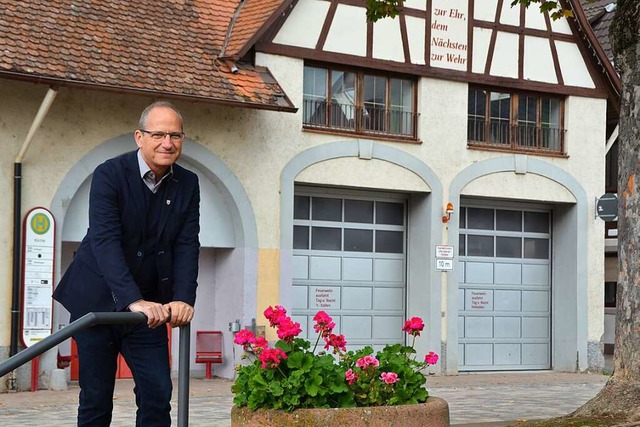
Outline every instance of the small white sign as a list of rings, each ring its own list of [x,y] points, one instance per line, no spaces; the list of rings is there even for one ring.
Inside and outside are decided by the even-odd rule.
[[[454,257],[454,246],[450,245],[436,245],[435,248],[435,258],[453,259]]]
[[[310,307],[316,309],[340,309],[340,288],[334,287],[312,287],[310,297],[311,295]]]
[[[465,310],[474,310],[489,311],[493,310],[493,290],[466,290],[465,295],[466,299],[465,304]]]
[[[438,258],[440,259],[436,259],[436,270],[450,271],[453,270],[453,260],[451,259],[442,259]]]
[[[25,347],[29,347],[50,335],[52,331],[52,300],[51,296],[53,288],[55,221],[51,212],[44,208],[35,208],[28,213],[24,222],[23,259],[24,272],[22,280],[23,293],[22,308],[22,340]]]

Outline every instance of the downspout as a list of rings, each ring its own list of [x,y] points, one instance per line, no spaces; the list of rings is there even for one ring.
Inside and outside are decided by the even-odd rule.
[[[35,117],[14,163],[14,196],[13,219],[13,288],[11,314],[11,333],[10,356],[17,354],[18,350],[19,327],[20,323],[21,281],[21,206],[22,168],[22,160],[34,136],[47,114],[57,94],[57,90],[50,86]],[[8,390],[16,390],[15,372],[11,372],[9,379]]]

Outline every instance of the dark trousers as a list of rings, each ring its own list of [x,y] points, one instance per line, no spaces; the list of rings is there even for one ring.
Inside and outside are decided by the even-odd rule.
[[[169,362],[167,331],[164,325],[151,330],[144,324],[138,325],[98,325],[85,330],[74,337],[77,343],[79,362],[79,377],[80,393],[78,415],[78,426],[105,427],[110,425],[112,416],[114,388],[118,354],[122,354],[133,375],[135,385],[134,389],[137,407],[136,426],[153,427],[171,426],[170,409],[170,402],[172,391]]]

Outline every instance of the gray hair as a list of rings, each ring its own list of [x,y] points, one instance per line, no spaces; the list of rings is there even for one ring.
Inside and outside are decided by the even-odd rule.
[[[167,101],[156,101],[145,108],[140,117],[138,127],[139,125],[139,129],[146,129],[147,120],[149,115],[150,111],[156,108],[168,108],[174,111],[178,117],[181,124],[181,128],[183,128],[183,119],[181,113],[177,109],[171,102]]]

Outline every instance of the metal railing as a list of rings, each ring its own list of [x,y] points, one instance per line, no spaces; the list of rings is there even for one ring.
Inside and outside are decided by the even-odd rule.
[[[396,109],[389,109],[372,105],[359,106],[334,102],[328,102],[324,99],[315,99],[305,98],[303,102],[303,124],[308,127],[323,129],[330,129],[357,133],[406,138],[415,138],[416,134],[418,113]]]
[[[95,325],[135,324],[147,322],[147,318],[143,313],[121,312],[106,312],[104,313],[89,313],[60,330],[0,363],[0,378],[14,370],[81,331]],[[179,349],[178,392],[178,412],[177,417],[178,427],[188,427],[189,389],[190,343],[190,323],[180,327]]]
[[[522,123],[514,124],[505,119],[492,119],[488,122],[484,118],[468,117],[468,141],[473,144],[479,146],[485,145],[495,147],[502,147],[519,150],[526,150],[559,153],[560,154],[564,153],[564,129],[549,126],[545,127]]]

